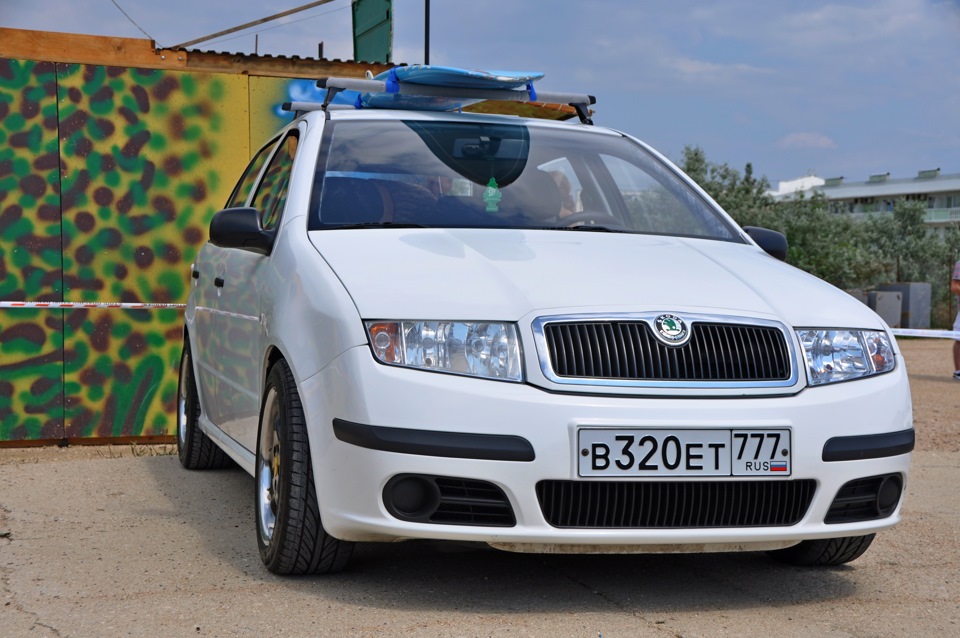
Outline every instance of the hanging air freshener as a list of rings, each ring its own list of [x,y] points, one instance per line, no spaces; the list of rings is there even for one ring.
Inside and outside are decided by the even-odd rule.
[[[486,204],[486,212],[498,212],[499,208],[499,203],[502,199],[502,195],[494,177],[491,177],[483,193],[482,198]]]

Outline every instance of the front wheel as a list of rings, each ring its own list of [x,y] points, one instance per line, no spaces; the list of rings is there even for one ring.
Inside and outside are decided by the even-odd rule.
[[[267,378],[258,436],[256,470],[256,521],[258,545],[261,558],[271,572],[283,575],[331,573],[343,570],[350,557],[354,544],[333,538],[323,529],[318,508],[311,456],[303,410],[293,377],[288,365],[281,359],[272,368]]]
[[[803,541],[794,546],[783,549],[768,552],[769,555],[777,560],[788,564],[802,566],[838,566],[852,561],[858,558],[868,549],[875,537],[875,533],[863,536],[811,540]]]

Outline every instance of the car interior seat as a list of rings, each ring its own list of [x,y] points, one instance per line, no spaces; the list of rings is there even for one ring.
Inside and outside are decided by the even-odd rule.
[[[348,177],[332,177],[324,180],[321,200],[320,219],[323,224],[375,223],[383,221],[386,213],[385,202],[380,189],[371,180]]]
[[[562,205],[562,197],[559,189],[553,177],[541,170],[537,169],[522,174],[520,178],[510,185],[502,190],[503,198],[500,204],[501,211],[508,215],[522,216],[527,219],[539,222],[556,218],[560,213]]]

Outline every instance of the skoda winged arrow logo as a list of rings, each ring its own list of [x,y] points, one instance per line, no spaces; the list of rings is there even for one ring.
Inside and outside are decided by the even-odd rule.
[[[675,315],[669,314],[664,314],[657,317],[655,321],[656,334],[662,342],[668,345],[680,345],[686,342],[690,335],[689,331],[686,324],[683,319]]]

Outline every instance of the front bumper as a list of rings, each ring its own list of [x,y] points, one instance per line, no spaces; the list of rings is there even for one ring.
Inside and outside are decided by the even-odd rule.
[[[343,540],[384,541],[417,538],[481,541],[506,549],[548,551],[660,551],[667,547],[701,551],[774,548],[809,539],[870,534],[898,523],[900,506],[884,519],[826,525],[823,521],[840,488],[852,480],[899,473],[905,489],[911,456],[906,447],[880,445],[889,456],[825,462],[825,445],[837,437],[869,437],[913,430],[908,380],[902,365],[887,375],[824,387],[808,388],[792,396],[752,398],[634,397],[553,393],[527,385],[481,380],[378,365],[365,346],[350,349],[323,371],[299,383],[309,431],[320,510],[326,531]],[[815,481],[815,495],[800,522],[789,526],[631,529],[615,528],[558,528],[546,523],[535,487],[544,480],[595,481],[577,476],[577,429],[584,426],[673,429],[748,428],[789,428],[792,433],[792,475],[787,480]],[[391,514],[381,495],[392,478],[406,474],[461,478],[489,482],[502,490],[516,518],[513,526],[450,525],[402,520]],[[335,421],[388,428],[380,434],[408,430],[448,433],[439,437],[454,448],[383,445],[333,433]],[[525,440],[533,450],[532,459],[455,453],[456,448],[471,449],[471,435],[497,435],[488,441]],[[606,480],[650,481],[646,478]],[[688,477],[672,481],[705,480]]]

